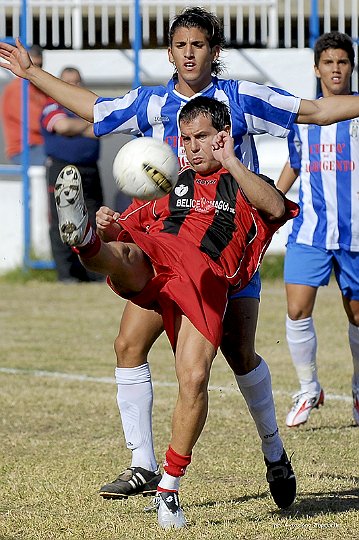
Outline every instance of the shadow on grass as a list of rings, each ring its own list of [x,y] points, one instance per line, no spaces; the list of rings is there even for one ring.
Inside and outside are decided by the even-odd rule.
[[[326,431],[331,433],[334,431],[341,431],[345,430],[358,429],[358,433],[359,431],[359,426],[353,422],[349,423],[345,425],[333,426],[334,425],[328,426],[323,426],[311,427],[305,431],[310,431],[314,432],[318,431],[320,432],[324,432]]]
[[[359,510],[359,487],[351,490],[347,490],[319,493],[315,492],[299,495],[299,496],[293,506],[286,510],[277,510],[271,513],[279,516],[283,515],[286,518],[290,517],[292,518],[311,517],[328,514],[336,514],[345,513],[351,510]],[[359,483],[359,478],[353,479]]]
[[[208,508],[218,506],[222,504],[229,504],[244,503],[249,501],[256,500],[264,499],[268,497],[268,491],[264,492],[253,495],[247,495],[240,497],[228,499],[224,499],[220,500],[219,499],[213,500],[209,500],[197,503],[191,504],[191,507],[195,507],[199,508],[203,507]]]
[[[352,479],[358,484],[358,488],[346,490],[320,493],[316,492],[300,494],[293,505],[287,509],[278,509],[271,511],[271,514],[286,519],[291,518],[314,517],[320,515],[345,513],[351,510],[359,510],[359,478],[355,477]],[[269,495],[268,491],[252,495],[248,495],[236,498],[218,500],[210,500],[192,504],[191,507],[202,508],[209,508],[226,504],[238,504],[256,500],[267,499]],[[211,522],[213,524],[218,524],[222,521],[220,520]],[[332,475],[333,479],[338,479],[338,476]]]

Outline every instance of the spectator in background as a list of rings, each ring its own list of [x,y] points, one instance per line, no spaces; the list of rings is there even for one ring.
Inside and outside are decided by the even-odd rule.
[[[61,242],[58,227],[58,220],[53,192],[57,176],[64,166],[71,164],[76,165],[80,172],[82,178],[85,201],[88,208],[90,222],[95,228],[96,224],[95,214],[103,203],[103,196],[100,176],[97,163],[99,158],[100,148],[100,143],[94,135],[92,124],[80,118],[49,97],[41,114],[41,124],[45,147],[46,161],[46,170],[49,194],[50,230],[50,241],[59,281],[65,282],[82,281],[96,281],[103,280],[102,276],[88,271],[79,263],[77,255],[72,252],[70,248]],[[61,79],[70,84],[82,87],[82,80],[80,72],[75,67],[65,67],[60,74]]]
[[[23,82],[18,78],[14,78],[4,89],[1,99],[1,115],[2,119],[5,143],[5,153],[7,158],[12,164],[21,165],[22,161],[22,127],[23,123],[22,100],[22,90]],[[28,95],[29,103],[29,121],[28,125],[29,131],[28,141],[30,146],[29,151],[29,161],[30,165],[44,165],[45,157],[43,143],[43,139],[40,126],[40,118],[42,111],[47,99],[46,95],[31,83],[29,83]],[[28,51],[34,65],[42,67],[43,59],[43,52],[40,46],[34,45]]]

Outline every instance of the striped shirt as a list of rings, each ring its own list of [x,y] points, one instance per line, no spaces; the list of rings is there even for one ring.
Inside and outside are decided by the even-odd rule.
[[[179,175],[177,184],[170,194],[160,199],[145,203],[136,199],[121,215],[117,222],[138,242],[138,237],[133,236],[136,230],[151,236],[158,235],[163,238],[170,235],[192,244],[218,264],[224,271],[230,285],[243,287],[248,284],[253,275],[257,271],[263,256],[275,231],[288,220],[298,215],[298,205],[284,198],[286,211],[280,220],[270,221],[249,203],[237,183],[227,170],[223,168],[203,177],[188,166]]]
[[[337,249],[342,249],[350,251],[359,251],[359,117],[328,126],[306,125],[295,125],[290,134],[288,142],[291,167],[300,171],[299,202],[301,213],[294,221],[292,231],[288,239],[288,243],[300,243],[330,250]]]
[[[280,90],[246,81],[226,80],[213,77],[211,82],[199,95],[215,98],[227,104],[230,109],[232,128],[236,155],[247,167],[255,172],[259,172],[258,158],[253,135],[266,133],[279,137],[287,137],[296,117],[301,100]],[[186,165],[185,151],[181,141],[178,123],[178,116],[182,107],[191,99],[180,94],[175,89],[176,80],[171,79],[166,86],[140,87],[129,92],[124,96],[115,98],[99,97],[94,105],[94,131],[96,136],[114,133],[125,133],[137,136],[150,136],[167,142],[178,156],[181,167]]]

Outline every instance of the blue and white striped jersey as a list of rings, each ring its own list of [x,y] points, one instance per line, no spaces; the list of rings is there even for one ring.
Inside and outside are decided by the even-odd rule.
[[[213,77],[211,82],[200,94],[226,103],[230,109],[232,124],[232,135],[234,139],[236,154],[249,169],[259,172],[258,158],[253,137],[254,134],[268,133],[278,137],[287,137],[295,119],[301,99],[288,94],[284,91],[245,81],[227,80]],[[97,99],[94,109],[94,131],[97,136],[113,133],[125,133],[137,136],[149,136],[166,141],[178,156],[181,167],[186,163],[185,152],[181,141],[178,123],[179,110],[191,99],[180,94],[175,89],[175,80],[171,79],[166,86],[140,87],[129,92],[122,97],[114,98],[101,97]]]
[[[339,248],[351,251],[359,251],[359,117],[328,126],[306,125],[294,125],[288,138],[288,143],[291,167],[300,171],[299,202],[301,213],[294,221],[292,230],[287,242],[300,243],[330,250]]]

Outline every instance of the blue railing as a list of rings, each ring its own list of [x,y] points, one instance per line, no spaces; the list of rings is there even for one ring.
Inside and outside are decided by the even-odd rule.
[[[23,227],[24,235],[23,258],[23,266],[26,271],[30,268],[41,269],[53,269],[55,266],[53,261],[39,260],[33,260],[31,256],[31,211],[30,206],[31,196],[31,192],[29,174],[29,141],[28,137],[29,111],[28,101],[29,91],[29,82],[26,80],[22,80],[22,92],[21,103],[23,120],[22,129],[22,162],[21,166],[0,164],[0,174],[13,175],[21,175],[22,179],[23,193]],[[20,23],[20,38],[22,43],[26,46],[27,42],[27,23],[26,19],[27,9],[27,0],[22,0]],[[6,37],[2,40],[14,45],[14,39]]]

